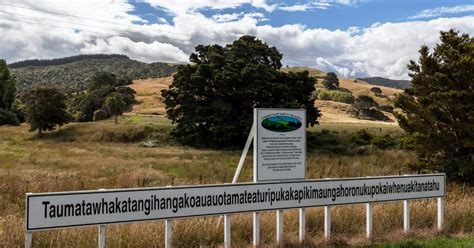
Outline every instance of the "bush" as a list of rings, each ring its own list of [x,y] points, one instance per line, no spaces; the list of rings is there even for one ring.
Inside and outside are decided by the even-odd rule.
[[[382,111],[389,112],[389,113],[393,113],[394,111],[394,107],[390,105],[382,105],[378,108]]]
[[[351,143],[358,146],[368,145],[371,144],[372,140],[373,140],[374,136],[366,130],[364,129],[362,129],[358,131],[351,137]]]
[[[21,123],[20,122],[17,117],[16,114],[6,110],[2,109],[0,109],[0,126],[3,125],[12,125],[17,126]]]
[[[318,90],[317,95],[318,99],[322,100],[326,100],[339,102],[346,103],[350,104],[354,102],[354,98],[350,92],[339,91],[335,90],[324,90],[320,89],[322,90]]]
[[[396,139],[387,134],[386,135],[380,136],[373,138],[372,143],[372,144],[381,149],[386,149],[394,147],[397,144]]]
[[[95,121],[104,120],[110,117],[110,115],[108,111],[102,108],[97,110],[96,110],[93,115],[93,120]]]

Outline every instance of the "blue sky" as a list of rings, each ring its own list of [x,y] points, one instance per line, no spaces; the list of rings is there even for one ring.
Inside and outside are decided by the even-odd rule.
[[[119,53],[144,62],[161,61],[188,64],[190,55],[198,44],[227,44],[243,35],[252,35],[272,46],[276,46],[283,55],[283,65],[288,66],[306,66],[334,72],[345,77],[381,76],[399,79],[408,79],[407,63],[418,57],[417,51],[421,45],[435,46],[439,41],[439,32],[453,28],[463,33],[474,34],[474,1],[398,0],[317,0],[307,1],[242,0],[80,0],[3,0],[0,4],[1,43],[0,56],[9,62],[38,58],[43,59],[90,53]]]
[[[442,13],[434,14],[431,16],[414,18],[425,10],[433,10],[439,8],[446,8],[460,6],[468,6],[474,4],[474,1],[458,0],[443,1],[429,0],[369,0],[365,1],[339,1],[345,3],[338,3],[338,1],[265,1],[270,5],[275,4],[281,7],[269,12],[251,5],[252,4],[243,4],[237,7],[221,9],[214,9],[207,7],[196,10],[200,13],[211,19],[213,15],[225,14],[248,13],[254,12],[264,14],[266,19],[260,23],[275,26],[281,26],[289,24],[302,24],[309,28],[324,28],[333,30],[338,29],[344,30],[354,26],[359,27],[369,27],[375,23],[396,22],[401,22],[409,20],[425,20],[440,17],[459,17],[474,14],[474,10]],[[160,23],[159,19],[163,18],[169,23],[173,23],[173,18],[175,15],[162,8],[155,6],[153,7],[148,3],[141,1],[133,1],[132,3],[136,8],[134,12],[151,23]],[[303,11],[287,11],[282,8],[294,6],[306,6],[307,9]],[[322,5],[310,5],[318,2]]]

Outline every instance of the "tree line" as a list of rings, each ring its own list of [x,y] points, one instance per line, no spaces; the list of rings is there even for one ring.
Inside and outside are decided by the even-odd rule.
[[[122,114],[125,108],[135,103],[134,90],[126,86],[132,82],[130,80],[119,78],[115,74],[104,72],[97,72],[89,81],[89,85],[87,90],[67,95],[54,85],[42,85],[36,86],[25,92],[17,95],[15,83],[15,76],[10,73],[5,60],[0,60],[0,125],[18,125],[22,122],[29,122],[31,131],[37,130],[40,134],[44,131],[50,131],[56,128],[73,121],[92,121],[105,119],[113,116],[117,124],[117,117]]]

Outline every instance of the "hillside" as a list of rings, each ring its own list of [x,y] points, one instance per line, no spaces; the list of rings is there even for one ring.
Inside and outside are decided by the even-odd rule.
[[[166,114],[162,96],[160,90],[168,88],[172,81],[172,76],[160,78],[135,80],[131,86],[137,93],[136,98],[138,103],[133,106],[131,111],[128,115],[163,116]],[[318,120],[322,123],[348,123],[381,124],[387,124],[392,125],[396,124],[394,116],[390,113],[384,112],[392,122],[375,121],[358,119],[353,117],[347,112],[350,108],[350,104],[338,102],[321,100],[317,100],[316,105],[321,111],[323,116]],[[369,90],[374,86],[362,81],[345,78],[340,78],[340,87],[350,90],[354,96],[365,95],[371,96],[381,105],[390,105],[392,100],[395,95],[401,92],[401,90],[388,87],[380,86],[384,96],[376,96]],[[301,71],[305,69],[309,70],[311,74],[320,76],[326,73],[313,68],[295,67],[282,68],[282,71]],[[321,87],[319,82],[317,88]]]
[[[395,80],[382,77],[367,77],[365,78],[358,78],[356,79],[361,80],[368,83],[368,84],[375,85],[384,86],[393,88],[402,89],[410,88],[412,83],[408,80]]]
[[[99,71],[104,71],[116,74],[118,77],[131,79],[154,78],[168,76],[177,71],[177,65],[173,64],[157,62],[151,63],[146,63],[134,60],[122,55],[109,56],[97,55],[85,55],[52,60],[36,60],[20,62],[12,64],[12,71],[17,79],[17,87],[20,92],[26,90],[34,85],[47,83],[56,85],[67,93],[80,91],[86,88],[88,79],[95,73]],[[32,65],[40,65],[38,66],[30,66]]]

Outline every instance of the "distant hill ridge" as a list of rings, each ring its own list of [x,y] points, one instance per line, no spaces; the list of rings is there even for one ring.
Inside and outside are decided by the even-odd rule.
[[[386,86],[387,87],[402,89],[410,88],[412,83],[408,80],[396,80],[380,77],[367,77],[365,78],[357,78],[357,79],[368,83],[374,85]]]
[[[10,68],[14,69],[31,66],[46,66],[61,65],[75,62],[84,60],[95,59],[105,59],[120,58],[129,59],[129,57],[125,55],[117,54],[85,54],[81,55],[78,55],[60,58],[50,59],[39,59],[25,60],[12,63],[8,65]]]
[[[93,54],[91,55],[81,55],[55,59],[47,60],[29,60],[13,63],[9,65],[17,80],[17,87],[20,92],[27,90],[34,85],[47,84],[51,84],[56,86],[66,93],[71,93],[81,91],[87,88],[88,80],[96,73],[100,71],[112,73],[121,78],[133,80],[139,79],[165,77],[169,76],[177,71],[178,64],[160,62],[146,63],[134,60],[124,55],[113,54],[109,55],[103,54]]]

